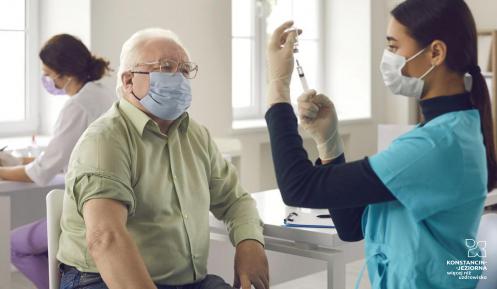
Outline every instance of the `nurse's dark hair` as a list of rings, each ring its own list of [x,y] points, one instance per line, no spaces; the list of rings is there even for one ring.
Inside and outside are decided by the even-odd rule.
[[[462,75],[469,72],[474,80],[471,92],[471,100],[474,106],[479,110],[483,137],[486,150],[488,173],[488,187],[489,191],[497,186],[497,161],[491,109],[490,94],[485,80],[478,65],[477,31],[474,18],[467,4],[462,0],[406,0],[393,9],[391,13],[396,20],[406,27],[411,36],[422,47],[426,47],[436,40],[444,42],[448,46],[445,64],[449,69]]]
[[[84,83],[90,81],[95,81],[100,79],[110,71],[110,62],[104,59],[91,54],[87,47],[77,38],[68,34],[60,34],[52,37],[47,41],[39,52],[39,56],[42,62],[51,69],[60,74],[75,77],[80,81]]]

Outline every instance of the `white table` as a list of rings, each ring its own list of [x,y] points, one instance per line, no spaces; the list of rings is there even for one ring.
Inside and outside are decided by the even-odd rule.
[[[327,288],[340,289],[345,288],[345,267],[347,263],[364,258],[363,245],[363,241],[353,243],[341,241],[335,229],[319,229],[297,228],[290,228],[282,226],[283,220],[289,213],[301,210],[320,214],[329,212],[326,210],[312,210],[292,208],[285,205],[282,200],[279,190],[272,190],[251,194],[257,203],[258,210],[264,223],[264,232],[266,249],[283,253],[325,261],[327,264],[328,278],[328,284]],[[228,241],[228,235],[224,224],[216,219],[211,215],[210,219],[211,237],[215,239]]]
[[[12,229],[46,216],[45,207],[45,198],[47,193],[52,190],[64,188],[64,175],[60,174],[55,177],[50,183],[44,186],[40,186],[33,183],[16,182],[0,180],[0,196],[5,196],[10,198],[11,210],[11,223]]]
[[[48,192],[54,189],[64,188],[64,175],[57,175],[50,184],[43,186],[39,186],[33,183],[26,183],[6,181],[0,180],[0,289],[11,289],[10,278],[10,229],[29,223],[46,215],[45,210],[45,197]]]

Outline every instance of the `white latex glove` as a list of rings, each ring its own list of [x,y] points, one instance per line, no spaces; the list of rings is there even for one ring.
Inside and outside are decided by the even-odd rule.
[[[298,112],[302,127],[309,133],[316,143],[319,156],[322,161],[327,161],[335,159],[343,153],[343,143],[338,130],[338,120],[335,108],[331,100],[326,96],[322,94],[316,94],[316,90],[310,90],[303,93],[298,99]]]
[[[269,42],[267,50],[268,74],[268,94],[267,101],[269,106],[278,103],[290,103],[290,82],[294,66],[293,47],[296,40],[296,35],[295,31],[286,32],[284,31],[292,27],[294,21],[288,21],[277,28],[274,32]]]
[[[0,152],[0,166],[6,167],[9,166],[17,166],[22,164],[22,162],[19,158],[15,157],[9,153],[4,151]]]

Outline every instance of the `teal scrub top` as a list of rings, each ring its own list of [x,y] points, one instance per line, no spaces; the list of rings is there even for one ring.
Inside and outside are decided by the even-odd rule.
[[[373,289],[475,288],[478,280],[473,278],[481,275],[481,266],[466,267],[458,266],[468,261],[479,261],[480,257],[468,257],[468,249],[466,239],[476,240],[477,232],[487,192],[487,172],[486,155],[481,128],[479,112],[474,109],[443,114],[423,126],[419,125],[393,142],[389,148],[371,157],[369,161],[374,171],[395,197],[396,201],[368,205],[362,217],[362,228],[365,240],[366,262]],[[450,273],[463,271],[463,277]]]

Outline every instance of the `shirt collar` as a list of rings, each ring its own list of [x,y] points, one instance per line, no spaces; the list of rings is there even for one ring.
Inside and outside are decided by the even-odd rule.
[[[125,99],[121,98],[119,102],[119,108],[126,116],[131,122],[140,135],[143,136],[143,133],[146,127],[149,122],[157,127],[157,125],[149,116],[129,102]],[[184,133],[187,131],[189,124],[189,116],[187,112],[185,112],[172,123],[169,132],[178,127],[180,132]]]
[[[452,112],[474,109],[474,107],[471,101],[470,95],[469,91],[464,93],[455,95],[447,96],[443,96],[427,99],[420,102],[422,113],[424,117],[424,123],[428,122],[441,115]]]
[[[182,133],[186,133],[188,129],[189,123],[189,114],[186,112],[185,111],[182,115],[175,120],[169,129],[169,131],[173,130],[177,128]]]

